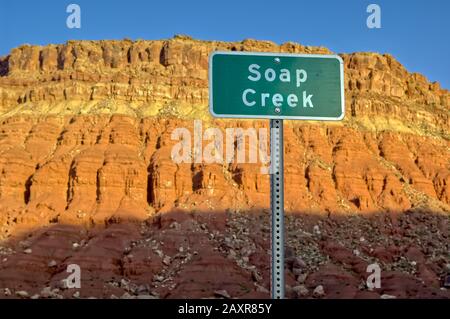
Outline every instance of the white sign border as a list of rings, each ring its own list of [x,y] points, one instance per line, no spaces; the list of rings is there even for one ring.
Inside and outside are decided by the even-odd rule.
[[[338,55],[305,54],[275,53],[277,52],[251,52],[247,51],[243,52],[227,51],[213,51],[209,57],[209,66],[208,70],[209,86],[209,110],[213,117],[218,118],[231,118],[254,119],[272,119],[295,120],[305,120],[328,121],[341,121],[345,116],[345,107],[344,84],[344,63],[342,58]],[[338,117],[326,117],[304,116],[288,116],[282,115],[278,116],[274,115],[255,115],[223,114],[218,114],[213,111],[213,87],[212,83],[213,67],[213,57],[216,55],[250,55],[257,56],[286,57],[320,58],[328,58],[337,59],[340,63],[340,72],[341,94],[341,115]]]

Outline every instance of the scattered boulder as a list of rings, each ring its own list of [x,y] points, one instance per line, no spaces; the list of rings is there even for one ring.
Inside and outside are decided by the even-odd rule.
[[[23,298],[27,298],[29,297],[29,293],[27,291],[23,291],[23,290],[21,291],[16,291],[16,296]]]
[[[216,290],[215,292],[214,290],[214,295],[220,297],[227,299],[230,299],[231,297],[227,291],[225,290]]]
[[[305,285],[299,285],[292,288],[298,299],[299,298],[305,297],[309,295],[309,291]]]
[[[323,298],[321,297],[325,296],[325,294],[324,287],[322,285],[318,285],[313,291],[313,296],[316,298]]]

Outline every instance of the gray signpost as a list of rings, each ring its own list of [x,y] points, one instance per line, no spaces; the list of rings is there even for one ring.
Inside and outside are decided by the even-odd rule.
[[[270,119],[270,150],[271,168],[270,172],[271,198],[271,260],[271,290],[272,298],[279,299],[284,298],[284,176],[283,119],[329,121],[343,119],[345,113],[344,104],[343,61],[338,55],[304,55],[273,53],[245,52],[215,52],[210,55],[209,70],[209,87],[210,111],[213,116],[227,118],[263,118]]]

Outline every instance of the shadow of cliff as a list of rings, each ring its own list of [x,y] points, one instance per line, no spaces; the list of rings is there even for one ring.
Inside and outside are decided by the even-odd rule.
[[[0,298],[17,298],[27,292],[28,297],[51,298],[229,298],[269,298],[270,281],[270,215],[267,210],[257,209],[240,213],[225,211],[187,211],[175,209],[169,212],[157,214],[146,220],[111,219],[103,225],[94,227],[56,223],[43,227],[30,228],[16,233],[0,243]],[[376,212],[352,215],[290,212],[285,217],[286,297],[291,298],[379,298],[383,295],[391,295],[400,298],[450,298],[450,291],[443,289],[443,281],[449,272],[450,216],[430,211],[408,211],[404,212]],[[381,287],[371,290],[366,287],[368,265],[377,263],[381,270]],[[73,264],[80,266],[80,288],[67,288],[62,282],[72,274],[66,270]],[[323,286],[323,295],[317,287]]]

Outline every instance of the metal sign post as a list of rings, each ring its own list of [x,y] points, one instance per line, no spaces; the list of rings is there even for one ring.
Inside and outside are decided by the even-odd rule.
[[[284,292],[285,288],[284,281],[284,160],[283,156],[284,152],[283,139],[283,120],[279,119],[270,119],[270,145],[271,167],[270,191],[271,201],[271,224],[272,222],[271,243],[272,260],[271,267],[271,294],[273,299],[280,299],[284,298]]]
[[[274,299],[284,298],[284,206],[283,119],[296,120],[339,121],[345,117],[344,78],[344,62],[338,55],[323,55],[247,52],[214,52],[210,55],[209,66],[209,105],[212,116],[220,118],[237,118],[270,119],[271,178],[271,222],[272,226],[271,241],[272,254],[271,259],[271,292]]]

